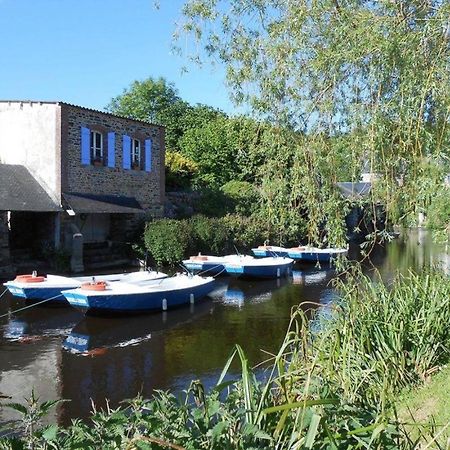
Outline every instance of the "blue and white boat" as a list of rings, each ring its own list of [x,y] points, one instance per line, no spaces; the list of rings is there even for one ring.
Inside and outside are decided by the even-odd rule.
[[[347,256],[348,248],[320,248],[309,246],[297,247],[288,249],[288,256],[296,261],[311,262],[315,263],[320,262],[330,262],[334,259],[336,259],[340,256]]]
[[[283,247],[277,246],[268,245],[264,244],[265,245],[259,246],[256,248],[252,248],[252,253],[257,257],[263,257],[284,256],[288,256],[288,249]]]
[[[243,277],[260,278],[278,278],[291,275],[292,271],[293,259],[284,257],[276,257],[256,258],[245,256],[228,261],[224,264],[226,272],[230,275]]]
[[[227,260],[237,255],[222,256],[206,255],[201,255],[200,252],[197,256],[192,256],[188,259],[182,261],[183,266],[191,273],[195,274],[199,274],[199,273],[210,276],[215,276],[223,274],[226,275],[226,273],[224,265]]]
[[[73,306],[86,312],[100,314],[123,313],[139,313],[152,311],[165,310],[185,304],[193,303],[209,294],[215,287],[215,280],[211,277],[204,277],[180,274],[176,276],[159,280],[149,280],[138,283],[129,283],[122,281],[104,283],[102,289],[91,288],[85,285],[79,288],[62,292],[69,303]]]
[[[36,301],[43,301],[49,299],[53,299],[49,302],[66,304],[66,300],[61,293],[64,290],[73,289],[79,287],[84,283],[89,283],[98,278],[108,282],[113,281],[124,281],[130,283],[148,280],[157,280],[168,277],[165,273],[153,271],[136,271],[136,272],[102,275],[78,277],[67,277],[56,275],[37,276],[37,274],[17,276],[15,280],[9,281],[3,284],[13,296]]]

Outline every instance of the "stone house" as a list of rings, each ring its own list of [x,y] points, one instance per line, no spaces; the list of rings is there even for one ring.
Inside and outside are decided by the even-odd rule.
[[[72,271],[83,271],[83,250],[85,257],[92,249],[94,254],[104,253],[106,262],[111,262],[118,244],[127,242],[139,223],[148,216],[159,217],[163,215],[165,191],[164,162],[164,127],[62,102],[16,101],[0,101],[0,279],[14,270],[14,256],[23,253],[28,255],[46,248],[47,252],[65,248],[72,256]]]

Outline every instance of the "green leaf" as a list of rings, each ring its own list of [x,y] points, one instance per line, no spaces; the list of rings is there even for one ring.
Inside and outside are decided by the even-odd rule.
[[[270,414],[276,412],[292,409],[299,408],[303,408],[312,406],[317,405],[329,405],[333,404],[336,405],[341,402],[337,399],[329,398],[331,399],[309,400],[298,402],[294,402],[277,406],[270,407],[263,410],[263,414]]]
[[[25,416],[28,412],[27,408],[23,405],[19,403],[15,403],[14,402],[10,403],[7,403],[2,406],[12,409],[21,413]]]
[[[313,447],[317,433],[320,422],[322,418],[320,415],[314,414],[313,413],[308,431],[306,436],[305,445],[306,448],[310,449]]]
[[[58,430],[58,426],[56,425],[51,425],[43,432],[42,436],[44,440],[49,441],[53,441],[56,439]]]

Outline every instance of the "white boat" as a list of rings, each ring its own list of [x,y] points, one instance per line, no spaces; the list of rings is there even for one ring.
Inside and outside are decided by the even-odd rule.
[[[64,290],[73,289],[79,287],[85,283],[92,283],[99,279],[106,282],[119,281],[124,281],[130,283],[139,283],[143,281],[166,278],[167,274],[161,272],[151,271],[136,271],[136,272],[89,276],[77,277],[68,277],[49,274],[45,276],[39,276],[35,273],[28,275],[18,275],[15,280],[8,281],[4,284],[12,295],[30,300],[42,300],[53,299],[50,301],[66,303],[64,296],[60,293]]]
[[[84,285],[79,288],[61,292],[71,305],[86,312],[93,312],[98,314],[123,313],[138,313],[156,310],[164,310],[184,304],[192,303],[207,295],[215,289],[215,279],[211,277],[203,277],[196,275],[178,274],[176,276],[159,280],[149,280],[138,283],[129,283],[124,281],[106,282],[98,289]]]
[[[348,248],[320,248],[309,246],[301,246],[288,249],[288,256],[296,261],[319,262],[329,262],[339,256],[345,256],[348,252]]]
[[[268,245],[264,244],[264,245],[259,246],[256,248],[252,248],[252,251],[255,256],[260,257],[283,256],[288,256],[288,253],[289,249],[279,246]]]
[[[204,255],[200,254],[192,256],[189,259],[181,261],[189,272],[197,274],[197,273],[201,273],[205,275],[219,275],[223,274],[226,275],[225,264],[230,263],[238,263],[241,261],[247,261],[255,259],[251,256],[233,254],[224,256]]]
[[[230,261],[226,261],[224,265],[226,272],[231,275],[238,276],[256,278],[278,278],[291,275],[294,260],[286,257],[270,257],[260,258],[246,257],[248,258],[237,259]]]

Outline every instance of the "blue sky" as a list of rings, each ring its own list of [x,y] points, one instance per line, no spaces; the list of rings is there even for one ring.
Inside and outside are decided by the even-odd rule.
[[[187,59],[171,54],[171,41],[176,21],[180,19],[181,0],[160,0],[160,10],[155,9],[153,0],[0,0],[0,99],[59,100],[102,110],[113,97],[117,95],[134,80],[162,76],[174,83],[182,98],[192,104],[203,103],[220,108],[229,113],[234,111],[225,88],[223,70],[189,66]],[[188,66],[190,72],[182,73],[182,66]]]

